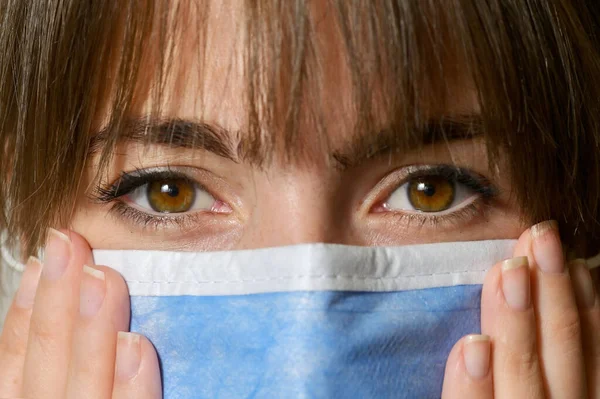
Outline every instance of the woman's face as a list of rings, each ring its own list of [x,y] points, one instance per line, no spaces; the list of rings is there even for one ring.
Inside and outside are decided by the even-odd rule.
[[[246,111],[243,99],[242,47],[239,32],[231,26],[239,10],[216,5],[209,14],[204,67],[200,69],[193,32],[183,34],[179,40],[161,108],[163,121],[173,121],[166,130],[177,128],[177,143],[146,144],[135,132],[142,132],[146,126],[133,126],[128,139],[119,145],[107,172],[80,198],[71,227],[84,236],[94,248],[135,249],[209,250],[242,249],[315,242],[373,246],[509,238],[516,238],[525,228],[521,213],[511,194],[511,178],[502,167],[489,171],[484,140],[477,137],[426,144],[419,149],[396,151],[392,140],[386,141],[384,118],[359,138],[353,132],[354,110],[349,100],[351,79],[342,61],[340,43],[329,23],[316,24],[321,54],[325,55],[321,80],[319,109],[327,135],[327,147],[315,125],[308,117],[300,126],[302,156],[289,160],[282,148],[274,148],[269,161],[259,167],[256,160],[244,156],[248,135],[244,132]],[[479,110],[477,98],[470,82],[457,76],[449,83],[451,103],[430,107],[432,124],[438,124],[443,115],[460,115],[476,118]],[[146,88],[141,86],[136,99],[139,119],[150,108]],[[93,155],[88,176],[94,176],[98,159]],[[326,20],[327,12],[321,11],[320,18]]]

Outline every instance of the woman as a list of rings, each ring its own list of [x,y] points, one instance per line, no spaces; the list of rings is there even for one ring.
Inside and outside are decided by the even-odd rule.
[[[113,363],[125,358],[110,351],[99,357],[93,378],[74,363],[117,345],[117,331],[126,329],[126,292],[122,281],[108,268],[85,269],[106,283],[100,295],[105,311],[92,322],[83,324],[76,313],[80,281],[85,293],[95,289],[78,270],[92,259],[88,248],[198,250],[250,249],[308,242],[377,246],[522,237],[512,260],[503,269],[516,271],[520,287],[511,307],[493,306],[481,318],[494,343],[491,367],[462,361],[462,340],[450,356],[444,396],[515,397],[522,395],[565,397],[597,393],[598,366],[592,352],[600,346],[591,332],[600,322],[598,306],[588,271],[578,262],[566,274],[562,251],[574,258],[588,258],[598,252],[600,185],[599,134],[600,60],[597,26],[600,10],[593,1],[456,1],[445,4],[405,0],[370,2],[243,2],[182,1],[175,4],[149,0],[128,2],[2,2],[0,77],[1,141],[0,173],[8,181],[0,189],[1,226],[6,232],[7,246],[29,256],[46,245],[46,264],[34,299],[41,263],[30,258],[20,292],[7,319],[3,340],[4,396],[60,397],[83,390],[103,397],[113,390]],[[148,341],[142,340],[142,370],[136,379],[115,380],[114,397],[146,397],[157,394],[157,366]],[[489,293],[508,281],[496,266],[488,276]],[[533,283],[529,300],[529,273],[522,256],[530,257]],[[68,239],[48,227],[77,231]],[[575,283],[581,311],[577,311],[570,280]],[[481,351],[489,353],[489,340],[479,336]],[[511,320],[511,327],[495,325],[495,320]],[[107,330],[106,316],[118,318]],[[92,335],[95,345],[82,338]]]

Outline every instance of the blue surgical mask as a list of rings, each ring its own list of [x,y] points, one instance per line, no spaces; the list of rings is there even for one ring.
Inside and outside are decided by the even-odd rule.
[[[252,250],[196,253],[182,252],[94,250],[95,262],[116,268],[124,276],[130,289],[132,312],[131,330],[147,336],[155,345],[161,362],[165,398],[432,398],[440,396],[446,360],[450,350],[460,337],[480,331],[480,304],[481,284],[487,270],[496,262],[511,257],[515,240],[486,241],[431,244],[397,247],[359,247],[323,244],[312,244]]]

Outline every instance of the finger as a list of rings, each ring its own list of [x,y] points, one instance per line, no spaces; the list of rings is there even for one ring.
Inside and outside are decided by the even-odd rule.
[[[158,399],[162,397],[162,392],[160,374],[157,355],[153,346],[146,338],[134,333],[119,332],[118,339],[115,369],[115,378],[112,399]]]
[[[517,257],[497,264],[486,275],[482,293],[482,332],[491,336],[494,347],[493,365],[494,395],[495,399],[524,398],[544,398],[543,378],[536,343],[536,327],[535,316],[530,297],[530,273],[527,257]]]
[[[546,390],[548,398],[578,398],[587,397],[586,378],[579,315],[570,277],[566,267],[561,243],[556,222],[550,221],[533,226],[530,230],[531,241],[530,262],[533,261],[534,281],[532,294],[538,329],[539,349],[542,371],[545,378]]]
[[[32,310],[34,303],[35,294],[42,268],[40,261],[32,256],[28,261],[17,292],[7,315],[0,340],[0,398],[17,397],[21,396],[22,379],[27,345],[27,340]]]
[[[442,394],[442,399],[480,399],[493,398],[493,392],[492,375],[490,372],[490,366],[491,348],[489,336],[483,335],[470,335],[463,338],[457,342],[450,353],[446,365]]]
[[[80,236],[73,234],[69,235],[50,229],[45,253],[45,257],[32,314],[24,369],[23,384],[24,396],[34,398],[63,399],[70,356],[73,325],[79,310],[79,283],[83,263],[91,257],[89,246]]]
[[[84,266],[81,282],[79,309],[79,315],[75,324],[71,359],[66,398],[81,398],[81,392],[86,392],[86,399],[92,399],[109,398],[112,392],[117,338],[117,332],[128,328],[129,320],[129,298],[127,289],[124,281],[118,273],[108,267],[94,267]]]
[[[579,310],[580,319],[583,344],[583,351],[585,354],[585,362],[588,392],[589,397],[594,398],[600,397],[600,336],[598,332],[600,331],[600,304],[585,260],[577,260],[570,263],[569,268]]]

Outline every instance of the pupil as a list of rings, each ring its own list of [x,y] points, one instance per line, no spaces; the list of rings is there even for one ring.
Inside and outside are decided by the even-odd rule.
[[[166,183],[161,186],[161,193],[169,195],[171,197],[177,197],[179,194],[179,189],[176,184]]]
[[[417,186],[417,190],[422,193],[429,197],[431,197],[435,195],[436,191],[436,189],[434,185],[427,183],[423,182],[419,182]]]

